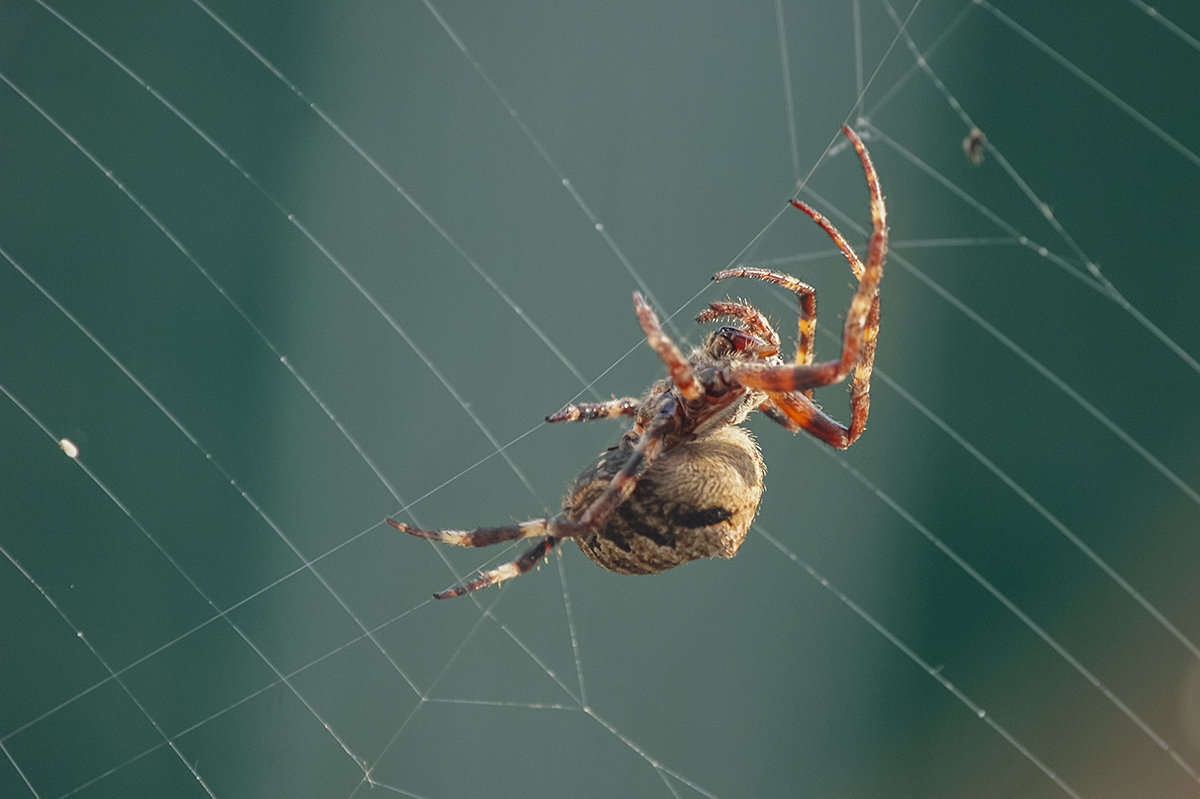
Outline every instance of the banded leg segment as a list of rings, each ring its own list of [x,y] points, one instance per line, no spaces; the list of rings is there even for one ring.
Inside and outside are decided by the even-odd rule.
[[[472,579],[461,583],[434,594],[434,598],[443,599],[462,595],[528,572],[542,560],[562,540],[546,537],[528,549],[516,559],[501,566],[483,573]]]
[[[799,432],[803,428],[789,417],[780,407],[780,403],[775,400],[772,395],[768,395],[768,398],[758,406],[758,410],[773,421],[793,433]]]
[[[557,516],[530,520],[514,525],[476,529],[471,531],[450,529],[434,530],[426,530],[388,518],[387,522],[396,529],[414,536],[449,544],[470,547],[481,547],[531,537],[551,537],[558,538],[569,537],[580,534],[579,525]]]
[[[589,528],[579,524],[554,517],[537,519],[506,527],[480,528],[473,531],[453,530],[425,530],[388,518],[387,522],[398,530],[426,539],[463,546],[479,547],[529,537],[541,537],[539,541],[515,559],[434,594],[434,598],[443,599],[458,596],[528,572],[564,538],[580,534]]]
[[[872,232],[868,247],[868,259],[846,317],[843,339],[843,350],[840,373],[844,376],[856,363],[864,361],[860,351],[865,348],[867,339],[875,340],[878,332],[878,290],[882,277],[887,252],[888,234],[885,205],[877,173],[869,154],[861,140],[851,128],[843,126],[843,133],[852,141],[866,175],[870,197],[870,207],[872,218]],[[853,250],[842,252],[850,260],[853,256]],[[874,305],[874,327],[869,327]]]
[[[886,211],[877,173],[866,149],[857,135],[847,126],[842,131],[853,143],[866,175],[870,197],[872,229],[865,266],[837,229],[820,214],[798,200],[792,204],[806,213],[833,239],[860,281],[846,316],[841,357],[836,360],[788,366],[748,362],[731,364],[733,375],[745,386],[767,392],[778,409],[797,425],[839,448],[849,446],[864,430],[869,408],[869,387],[879,326],[879,290],[887,249]],[[812,389],[844,380],[853,371],[854,375],[851,396],[851,422],[847,428],[816,409],[808,399]]]
[[[840,232],[826,217],[804,202],[794,199],[790,201],[792,206],[804,212],[829,235],[848,262],[856,279],[861,281],[865,268],[860,258]]]
[[[673,400],[664,404],[663,409],[642,437],[622,467],[577,521],[570,521],[560,514],[553,517],[535,519],[504,527],[480,528],[472,531],[456,530],[425,530],[388,518],[387,522],[396,529],[418,537],[455,545],[477,547],[531,537],[541,537],[540,541],[517,558],[434,595],[438,599],[458,596],[527,572],[564,538],[585,536],[603,528],[609,515],[633,493],[640,475],[661,451],[664,437],[677,426],[676,406]]]
[[[839,449],[845,449],[857,439],[865,425],[865,408],[861,416],[856,412],[852,412],[852,427],[847,427],[821,410],[803,393],[793,392],[788,394],[770,394],[773,401],[773,411],[767,414],[770,418],[793,431],[803,430],[831,445]],[[783,419],[776,418],[776,414],[781,414]]]
[[[586,421],[623,416],[636,416],[640,405],[639,400],[629,397],[625,397],[597,403],[569,404],[554,414],[545,417],[545,421],[553,423],[564,421]]]
[[[676,345],[662,330],[658,319],[653,310],[640,293],[635,291],[633,297],[638,319],[649,344],[655,351],[668,369],[669,375],[683,397],[689,400],[698,400],[703,394],[703,390],[691,366]]]
[[[868,317],[864,344],[860,360],[853,373],[851,392],[851,419],[845,446],[849,446],[859,437],[865,428],[870,406],[869,388],[876,348],[879,326],[880,304],[879,296],[875,295]]]

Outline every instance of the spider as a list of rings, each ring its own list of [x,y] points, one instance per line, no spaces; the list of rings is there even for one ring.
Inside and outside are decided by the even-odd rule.
[[[709,334],[704,344],[685,356],[662,329],[657,316],[639,292],[632,293],[637,317],[648,343],[667,368],[668,376],[655,382],[640,399],[626,397],[598,403],[570,404],[546,418],[546,422],[581,421],[630,416],[634,425],[574,480],[557,515],[508,526],[461,530],[425,530],[388,518],[388,524],[412,535],[451,544],[478,547],[524,538],[539,540],[513,560],[433,595],[438,599],[459,596],[529,571],[565,538],[571,538],[597,564],[618,573],[653,574],[700,557],[732,558],[738,551],[757,512],[763,489],[764,462],[754,438],[740,425],[755,408],[791,432],[802,430],[837,448],[847,448],[862,434],[868,415],[870,382],[879,325],[879,288],[887,249],[886,211],[878,178],[867,149],[851,128],[841,128],[855,148],[866,175],[873,226],[865,265],[833,224],[807,204],[793,199],[791,204],[809,216],[834,240],[859,282],[845,319],[840,358],[814,363],[815,289],[793,277],[761,268],[741,267],[720,271],[711,279],[754,278],[784,287],[796,295],[800,308],[796,354],[789,363],[780,356],[780,337],[763,314],[745,301],[715,301],[697,316],[696,322],[733,321]],[[812,402],[813,389],[843,381],[853,370],[848,427],[828,415]]]

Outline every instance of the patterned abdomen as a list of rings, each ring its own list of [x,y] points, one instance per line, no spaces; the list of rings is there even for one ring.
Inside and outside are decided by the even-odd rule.
[[[762,494],[765,467],[756,442],[745,429],[731,425],[662,453],[644,472],[628,500],[617,507],[601,532],[576,541],[585,554],[599,565],[618,573],[646,574],[659,572],[700,557],[731,558],[736,554],[757,511]],[[621,446],[605,451],[577,479],[564,500],[563,513],[570,521],[578,520],[626,461],[631,451],[624,439]]]

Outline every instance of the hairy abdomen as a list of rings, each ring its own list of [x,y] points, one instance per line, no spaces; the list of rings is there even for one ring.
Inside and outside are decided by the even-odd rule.
[[[757,511],[762,493],[764,463],[754,438],[743,428],[730,426],[662,453],[641,476],[631,496],[616,508],[601,531],[576,541],[587,556],[599,565],[616,572],[634,574],[658,573],[698,557],[731,558],[736,554]],[[566,518],[577,521],[625,463],[631,450],[626,445],[606,451],[578,477],[564,501],[563,511]]]

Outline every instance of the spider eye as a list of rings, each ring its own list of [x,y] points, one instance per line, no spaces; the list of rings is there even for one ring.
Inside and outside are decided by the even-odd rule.
[[[723,326],[712,334],[709,346],[717,355],[728,355],[736,352],[758,357],[767,357],[777,354],[778,349],[761,338],[745,330],[729,326]]]

